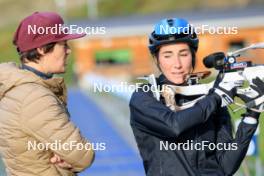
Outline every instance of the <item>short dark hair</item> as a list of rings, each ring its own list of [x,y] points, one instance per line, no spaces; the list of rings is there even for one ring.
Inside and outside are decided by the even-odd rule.
[[[20,60],[22,63],[26,63],[24,62],[29,61],[37,63],[37,62],[40,58],[42,56],[37,50],[37,48],[35,48],[33,49],[28,51],[22,52],[18,51],[20,50],[18,48],[17,50],[20,56]],[[50,43],[43,46],[40,48],[43,48],[45,54],[53,51],[54,47],[56,43],[57,42],[52,42],[54,43]]]

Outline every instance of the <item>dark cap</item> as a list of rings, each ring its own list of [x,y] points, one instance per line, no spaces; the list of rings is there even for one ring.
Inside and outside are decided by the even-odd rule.
[[[46,44],[60,41],[76,39],[85,36],[85,34],[73,34],[66,30],[62,30],[64,26],[64,22],[60,15],[56,13],[52,12],[36,12],[21,21],[15,33],[13,40],[13,44],[18,48],[19,52],[22,52],[30,50],[36,48],[40,47]]]

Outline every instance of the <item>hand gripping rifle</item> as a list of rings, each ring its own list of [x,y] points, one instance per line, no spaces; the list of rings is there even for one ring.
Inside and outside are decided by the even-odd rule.
[[[246,95],[250,97],[255,97],[256,93],[249,85],[253,84],[252,81],[254,78],[258,77],[263,80],[264,76],[264,65],[258,64],[253,64],[252,61],[237,62],[237,58],[240,57],[241,53],[247,50],[258,49],[264,49],[264,43],[257,43],[249,46],[226,54],[222,52],[213,53],[205,57],[203,60],[204,65],[208,68],[213,68],[218,70],[223,82],[233,82],[239,87],[237,90],[237,94],[242,94]],[[173,101],[176,110],[185,109],[193,105],[200,99],[204,97],[214,85],[214,81],[206,84],[198,84],[199,80],[204,78],[204,77],[208,76],[208,72],[203,72],[189,75],[187,80],[188,86],[165,85],[172,92],[175,94],[181,94],[187,96],[200,95],[202,96],[188,103],[178,106]],[[249,108],[255,111],[260,112],[264,112],[264,95],[261,96],[243,105],[236,102],[234,103],[240,107],[234,111],[236,111],[242,108]],[[163,88],[159,90],[155,76],[153,74],[146,77],[138,78],[147,80],[154,88],[152,90],[155,98],[159,101]],[[257,106],[261,104],[263,108],[258,109],[252,108]],[[246,82],[248,83],[248,87],[242,87]],[[168,106],[168,103],[165,97],[165,101]]]

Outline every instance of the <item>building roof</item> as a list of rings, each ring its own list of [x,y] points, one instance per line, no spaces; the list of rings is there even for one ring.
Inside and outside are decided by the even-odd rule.
[[[83,28],[88,27],[105,27],[106,33],[103,35],[98,34],[93,35],[89,35],[89,37],[110,37],[121,36],[140,35],[144,35],[149,34],[152,30],[155,23],[161,19],[165,18],[169,18],[176,17],[187,19],[192,25],[197,26],[205,25],[214,26],[234,26],[240,28],[264,26],[264,18],[264,7],[254,7],[231,9],[225,9],[217,10],[213,9],[203,10],[199,10],[176,12],[172,12],[164,14],[139,15],[125,16],[107,18],[103,19],[93,20],[86,19],[70,22],[70,24],[75,24]]]

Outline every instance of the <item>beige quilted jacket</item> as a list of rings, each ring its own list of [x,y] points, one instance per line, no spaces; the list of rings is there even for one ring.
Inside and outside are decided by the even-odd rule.
[[[74,145],[70,147],[60,147],[63,145],[47,145],[48,143],[67,144],[67,146],[73,144],[80,143],[84,146],[90,143],[81,135],[79,130],[69,119],[69,115],[66,106],[66,89],[62,78],[52,78],[45,81],[30,71],[20,69],[13,63],[0,64],[0,150],[6,169],[7,174],[13,176],[70,176],[90,166],[93,161],[94,156],[94,152],[86,148],[80,150]],[[64,160],[73,166],[72,170],[63,169],[49,162],[54,153],[58,155]]]

